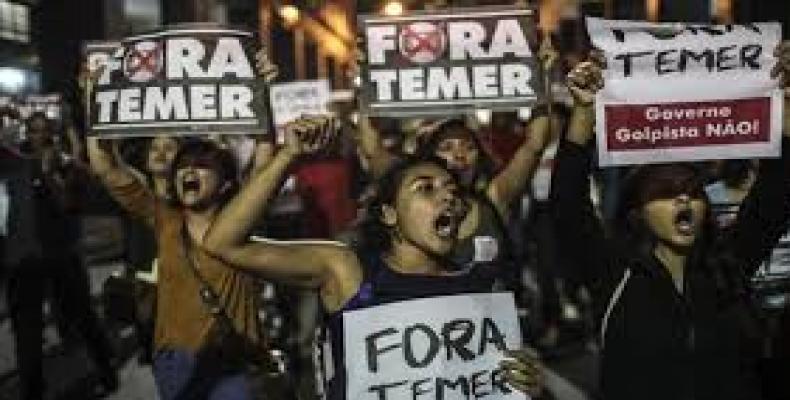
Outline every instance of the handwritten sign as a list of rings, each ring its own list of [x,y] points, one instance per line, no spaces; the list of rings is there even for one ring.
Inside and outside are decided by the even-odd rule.
[[[400,302],[344,313],[344,328],[345,364],[347,380],[347,399],[362,400],[409,400],[417,398],[444,399],[484,398],[489,399],[526,399],[525,395],[515,391],[504,382],[503,372],[498,365],[505,349],[516,349],[521,347],[521,335],[512,294],[506,293],[449,296]]]
[[[270,101],[278,142],[282,143],[283,139],[282,128],[287,124],[298,119],[303,116],[315,116],[328,114],[331,97],[330,85],[328,80],[314,80],[312,81],[299,81],[272,85],[270,91]]]
[[[782,106],[782,94],[777,81],[770,77],[770,71],[776,61],[772,54],[781,37],[781,26],[776,23],[763,23],[748,25],[710,25],[616,21],[587,18],[588,31],[594,46],[602,50],[607,58],[607,68],[604,73],[605,86],[596,97],[596,119],[600,165],[613,165],[737,158],[776,157],[780,154]]]

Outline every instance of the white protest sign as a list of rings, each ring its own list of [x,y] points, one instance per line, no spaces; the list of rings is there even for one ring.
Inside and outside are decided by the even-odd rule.
[[[461,295],[421,299],[401,302],[347,312],[343,315],[345,365],[347,381],[347,400],[395,400],[432,399],[443,400],[476,398],[497,399],[526,399],[525,395],[515,391],[506,384],[499,363],[503,358],[503,349],[521,349],[521,333],[512,294],[507,293]]]
[[[282,143],[282,128],[287,124],[298,119],[303,116],[325,115],[329,113],[329,104],[331,100],[330,84],[328,80],[312,80],[308,81],[299,81],[272,85],[270,89],[270,102],[272,110],[274,124],[278,134],[278,142]]]
[[[772,54],[781,39],[781,26],[777,23],[762,23],[747,25],[711,25],[617,21],[587,18],[588,29],[593,45],[603,51],[608,62],[604,72],[605,86],[596,96],[596,117],[599,158],[601,166],[737,158],[778,157],[781,147],[781,125],[783,98],[777,80],[770,78],[770,71],[776,61]]]
[[[199,24],[178,26],[147,34],[126,38],[115,47],[110,43],[87,44],[86,59],[88,69],[101,71],[91,93],[89,115],[92,134],[106,136],[128,136],[199,132],[212,133],[264,133],[265,117],[262,110],[254,64],[254,53],[257,43],[252,33],[214,25]]]

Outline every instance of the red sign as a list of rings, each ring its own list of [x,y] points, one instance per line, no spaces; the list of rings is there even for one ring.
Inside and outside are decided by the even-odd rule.
[[[604,106],[606,142],[609,151],[647,150],[652,149],[757,143],[770,143],[770,125],[771,97],[699,102],[678,102],[658,104],[613,104]]]

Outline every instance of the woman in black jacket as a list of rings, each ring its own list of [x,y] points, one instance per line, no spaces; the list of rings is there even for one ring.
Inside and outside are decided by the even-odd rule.
[[[574,258],[574,264],[593,291],[599,318],[602,345],[601,386],[603,398],[607,400],[662,399],[757,399],[761,397],[754,366],[759,352],[759,337],[745,282],[787,229],[790,211],[790,119],[785,113],[782,159],[761,160],[758,178],[744,202],[734,225],[725,232],[715,232],[701,177],[691,165],[671,164],[640,166],[625,180],[614,230],[605,232],[594,212],[588,195],[591,158],[588,145],[593,133],[594,112],[592,105],[595,92],[604,85],[599,63],[583,62],[568,75],[568,86],[576,101],[567,136],[559,150],[552,194],[564,252]],[[790,75],[790,47],[785,44],[778,52],[786,94]]]

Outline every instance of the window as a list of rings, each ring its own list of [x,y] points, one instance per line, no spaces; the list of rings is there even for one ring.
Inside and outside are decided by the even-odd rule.
[[[0,39],[12,40],[27,43],[30,41],[30,14],[28,6],[23,4],[12,3],[7,1],[0,0]]]

